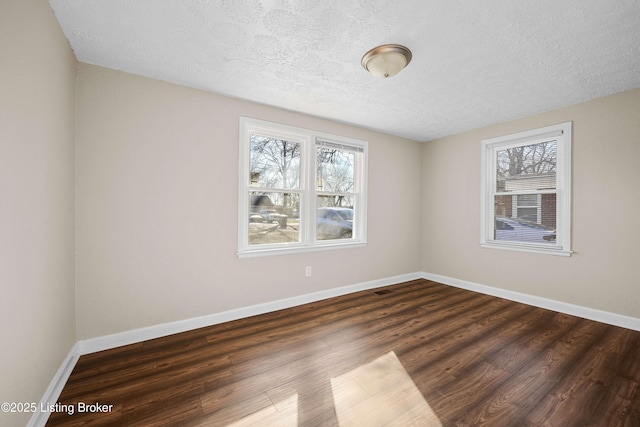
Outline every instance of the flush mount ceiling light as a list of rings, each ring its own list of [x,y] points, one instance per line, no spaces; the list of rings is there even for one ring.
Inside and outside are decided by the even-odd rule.
[[[412,54],[410,50],[403,46],[395,44],[389,44],[376,47],[368,51],[362,58],[361,62],[363,67],[377,77],[387,78],[395,75],[408,65],[412,58]]]

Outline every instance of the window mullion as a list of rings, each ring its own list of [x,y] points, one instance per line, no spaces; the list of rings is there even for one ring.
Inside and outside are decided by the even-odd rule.
[[[306,195],[305,200],[305,205],[304,209],[305,213],[304,226],[301,232],[304,237],[304,241],[307,246],[311,246],[315,244],[315,230],[314,226],[316,219],[314,214],[315,208],[315,200],[316,164],[316,148],[314,139],[310,138],[305,147],[305,171],[304,175],[305,179],[304,190]]]

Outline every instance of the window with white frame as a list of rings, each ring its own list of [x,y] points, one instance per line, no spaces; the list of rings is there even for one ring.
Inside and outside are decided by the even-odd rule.
[[[366,241],[366,164],[367,142],[248,118],[240,118],[239,216],[238,221],[238,253],[240,257],[265,255],[364,245]]]
[[[571,122],[546,127],[490,139],[482,141],[481,212],[481,245],[485,247],[520,250],[570,256],[571,184]]]

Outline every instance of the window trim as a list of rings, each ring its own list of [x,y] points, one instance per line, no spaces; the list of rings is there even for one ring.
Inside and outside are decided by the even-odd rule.
[[[572,121],[549,126],[483,140],[481,144],[481,212],[480,243],[481,247],[566,256],[570,256],[572,252],[571,247],[571,165]],[[552,137],[556,138],[557,142],[556,152],[557,156],[556,187],[554,191],[539,190],[534,194],[556,193],[556,245],[551,245],[509,241],[498,241],[493,238],[493,231],[495,227],[495,218],[494,197],[498,192],[496,188],[496,154],[499,149],[528,145]],[[526,194],[533,194],[524,190],[520,192],[510,192],[511,195]]]
[[[367,245],[367,195],[368,141],[346,137],[245,117],[239,117],[239,164],[238,187],[238,239],[237,254],[239,258],[301,253],[332,249],[362,247]],[[299,213],[301,223],[314,224],[300,228],[300,242],[249,246],[247,220],[250,209],[249,192],[256,189],[250,185],[248,178],[250,171],[250,135],[257,132],[264,135],[293,140],[301,143],[300,176],[300,189],[294,191],[300,194],[300,204]],[[354,203],[360,209],[354,209],[354,224],[353,237],[349,239],[316,240],[316,226],[315,209],[318,192],[316,188],[316,147],[321,140],[335,145],[354,148],[363,153],[363,158],[354,171],[355,190]]]

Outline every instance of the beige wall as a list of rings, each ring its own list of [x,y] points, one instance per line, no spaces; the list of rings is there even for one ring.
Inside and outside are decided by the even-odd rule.
[[[423,224],[422,269],[427,272],[624,315],[640,318],[640,157],[640,90],[636,89],[567,108],[424,143],[422,171],[423,181],[422,205]],[[576,252],[570,257],[565,257],[505,251],[479,247],[480,207],[480,141],[484,139],[573,120],[573,184],[572,249]]]
[[[420,266],[420,147],[418,143],[294,113],[81,63],[78,72],[77,122],[77,246],[78,336],[83,339],[204,315],[328,289],[418,271]],[[244,259],[237,259],[237,226],[238,120],[241,115],[369,141],[368,247]],[[306,265],[313,266],[312,278],[303,277]]]
[[[52,12],[46,1],[3,0],[0,4],[0,290],[0,343],[0,402],[38,402],[63,361],[75,343],[74,238],[74,123],[75,60]],[[31,414],[6,414],[0,412],[0,426],[24,425]]]

